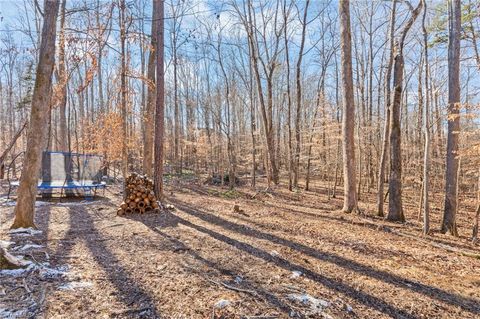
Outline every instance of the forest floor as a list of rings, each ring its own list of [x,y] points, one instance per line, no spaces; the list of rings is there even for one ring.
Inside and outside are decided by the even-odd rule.
[[[0,238],[14,255],[22,255],[35,263],[26,272],[0,272],[0,318],[289,318],[480,318],[480,247],[469,243],[472,216],[465,214],[459,216],[459,230],[463,237],[455,238],[435,232],[427,238],[421,236],[421,223],[417,221],[417,205],[413,199],[408,200],[408,190],[404,205],[408,222],[403,224],[387,222],[369,213],[374,204],[374,193],[362,199],[360,206],[364,215],[341,213],[342,197],[330,198],[318,182],[311,191],[290,192],[282,185],[269,192],[256,192],[243,185],[232,191],[220,186],[206,185],[197,179],[180,179],[167,185],[166,200],[176,208],[165,212],[116,217],[116,210],[121,201],[120,187],[112,187],[94,201],[64,198],[37,203],[36,224],[41,233],[27,234],[12,234],[7,231],[13,219],[13,202],[0,199]],[[440,199],[433,198],[432,226],[437,230],[440,220]],[[233,205],[239,205],[240,211],[234,212]]]

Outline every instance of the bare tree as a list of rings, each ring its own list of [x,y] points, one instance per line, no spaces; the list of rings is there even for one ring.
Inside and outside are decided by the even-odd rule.
[[[401,145],[400,122],[400,107],[403,89],[404,61],[403,50],[407,34],[418,16],[422,8],[422,2],[421,0],[415,9],[411,6],[409,2],[405,2],[409,7],[411,14],[401,33],[400,38],[396,46],[393,80],[394,90],[390,118],[390,165],[389,188],[389,208],[387,216],[387,220],[398,221],[405,221],[402,206],[402,164]]]
[[[339,5],[341,49],[341,65],[342,97],[343,112],[342,125],[343,151],[344,181],[344,202],[343,211],[349,213],[357,208],[356,178],[354,130],[355,124],[355,110],[353,84],[351,41],[350,12],[350,0],[340,0]]]
[[[59,103],[60,119],[60,131],[59,133],[61,138],[58,138],[59,150],[64,151],[68,151],[68,141],[67,120],[66,115],[67,93],[67,76],[65,62],[65,22],[66,4],[66,0],[62,0],[61,7],[60,31],[59,38],[59,51],[58,78],[60,89]]]
[[[458,149],[460,125],[460,119],[459,115],[460,107],[460,48],[461,26],[461,0],[449,0],[449,29],[448,52],[448,122],[447,145],[446,161],[445,184],[445,204],[441,231],[444,233],[448,232],[454,236],[458,236],[456,223],[457,203],[457,180],[459,166],[458,153]]]
[[[291,125],[292,119],[292,107],[290,71],[290,63],[289,50],[288,41],[289,43],[288,34],[288,19],[290,10],[291,9],[287,10],[287,2],[288,1],[284,0],[283,5],[283,12],[285,28],[284,27],[285,56],[286,68],[287,102],[287,117],[288,139],[288,174],[289,180],[288,185],[288,189],[292,192],[293,182],[293,178],[292,173],[295,168],[293,155],[292,140],[292,129]],[[299,175],[296,172],[295,175]]]
[[[155,63],[156,59],[157,37],[158,33],[157,29],[158,25],[154,19],[153,15],[156,13],[156,9],[157,1],[153,0],[152,18],[151,35],[151,39],[147,71],[148,82],[147,93],[147,107],[144,115],[145,127],[144,157],[143,162],[144,173],[148,176],[152,176],[153,148],[154,130],[153,115],[155,111],[155,71],[156,65]]]
[[[127,95],[128,91],[127,84],[127,65],[126,48],[125,50],[127,34],[126,9],[126,5],[125,0],[119,0],[119,13],[120,35],[121,73],[120,102],[121,106],[122,120],[122,132],[123,136],[122,141],[122,174],[124,179],[126,179],[128,170],[128,149],[127,143],[128,139],[127,114]]]
[[[304,52],[306,33],[308,8],[311,1],[307,0],[305,3],[303,18],[300,23],[301,23],[302,29],[300,45],[296,67],[296,106],[295,129],[295,141],[296,139],[295,158],[293,185],[294,187],[298,187],[298,179],[300,159],[301,142],[300,133],[300,120],[302,108],[302,94],[301,71],[302,61]]]
[[[251,54],[252,68],[255,75],[255,79],[262,121],[264,132],[267,151],[269,167],[267,171],[267,179],[269,187],[272,180],[274,184],[279,184],[279,171],[276,158],[275,149],[275,142],[273,126],[273,97],[274,77],[278,64],[277,59],[280,53],[280,40],[283,33],[284,23],[279,23],[278,10],[279,2],[277,2],[272,19],[266,17],[266,13],[267,9],[265,4],[260,6],[261,27],[257,24],[256,15],[253,11],[253,4],[248,0],[242,12],[239,7],[234,4],[234,8],[239,15],[248,37],[248,42]],[[270,35],[267,28],[271,23],[272,30]],[[266,85],[266,94],[264,90],[264,82]],[[262,79],[261,73],[263,73],[265,80]],[[263,48],[262,52],[260,47]]]
[[[155,127],[155,143],[154,184],[155,196],[163,201],[163,169],[164,147],[164,95],[165,97],[164,82],[164,0],[154,0],[154,11],[153,16],[154,18],[152,23],[156,23],[157,33],[158,37],[154,49],[156,53],[156,96]]]
[[[424,8],[422,23],[424,56],[425,74],[425,109],[424,116],[425,114],[424,128],[425,140],[423,170],[423,233],[428,235],[430,228],[430,220],[429,216],[430,212],[429,197],[430,179],[429,177],[430,167],[430,115],[429,111],[430,105],[430,92],[429,77],[430,75],[428,55],[428,35],[425,23],[427,12],[427,4],[425,0],[422,0]]]
[[[35,227],[34,218],[35,201],[37,192],[37,186],[41,163],[42,151],[45,144],[47,124],[52,92],[52,77],[55,61],[56,20],[58,14],[59,4],[59,0],[45,0],[44,11],[44,20],[42,30],[42,35],[34,89],[33,93],[30,120],[30,125],[28,131],[26,152],[25,155],[25,163],[20,180],[17,198],[17,204],[15,208],[15,218],[12,228],[31,227]]]
[[[397,0],[393,0],[390,20],[389,31],[390,53],[389,60],[386,72],[385,89],[385,117],[382,148],[381,156],[379,166],[379,170],[377,182],[377,216],[384,217],[384,194],[385,172],[388,151],[390,130],[390,116],[391,86],[391,76],[394,58],[394,35],[395,27],[396,5]]]

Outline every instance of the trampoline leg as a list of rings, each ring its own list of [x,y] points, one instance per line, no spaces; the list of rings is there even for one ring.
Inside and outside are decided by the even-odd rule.
[[[44,189],[40,191],[41,193],[42,200],[43,199],[51,199],[52,197],[52,191]]]
[[[93,200],[92,193],[92,191],[90,187],[86,187],[85,189],[84,187],[84,192],[85,200],[89,201]]]

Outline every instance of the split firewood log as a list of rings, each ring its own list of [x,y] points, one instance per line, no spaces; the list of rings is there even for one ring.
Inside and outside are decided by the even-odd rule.
[[[144,213],[147,211],[161,211],[153,190],[154,182],[145,176],[133,173],[126,178],[124,197],[124,201],[120,205],[117,213],[119,216],[132,213]]]

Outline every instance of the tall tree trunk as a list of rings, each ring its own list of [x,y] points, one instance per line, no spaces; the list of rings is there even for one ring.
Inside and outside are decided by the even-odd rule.
[[[120,99],[122,118],[122,130],[123,134],[122,141],[122,174],[124,179],[126,179],[128,171],[128,155],[127,142],[128,138],[127,129],[127,83],[126,74],[127,70],[126,61],[126,52],[125,48],[126,40],[126,20],[125,13],[126,7],[125,0],[120,0],[119,9],[120,36],[121,56],[121,94]]]
[[[480,170],[479,168],[478,174],[477,193],[477,202],[478,206],[477,207],[474,221],[474,225],[472,235],[472,241],[475,245],[478,240],[479,225],[480,219]]]
[[[316,101],[315,110],[313,117],[313,120],[311,128],[311,133],[308,140],[308,145],[309,143],[307,154],[306,176],[305,181],[305,189],[307,192],[310,188],[310,180],[311,160],[312,150],[314,134],[312,133],[316,130],[315,129],[317,122],[317,115],[320,108],[320,104],[321,98],[325,97],[324,96],[323,93],[323,79],[320,81],[321,85],[321,89],[318,90]]]
[[[394,75],[394,86],[393,101],[391,106],[390,123],[390,134],[389,138],[390,146],[390,164],[389,187],[389,207],[387,217],[388,220],[401,221],[405,220],[402,208],[402,175],[401,143],[400,120],[400,109],[403,79],[403,74],[404,62],[402,53],[397,53],[395,58]]]
[[[430,181],[429,177],[430,167],[430,124],[429,117],[430,97],[429,74],[427,30],[425,24],[427,9],[427,5],[425,0],[421,0],[423,1],[424,8],[422,24],[423,38],[425,73],[425,113],[424,129],[425,135],[425,141],[423,171],[423,232],[425,235],[429,233],[430,227],[430,220],[429,215],[430,211],[429,200],[429,191]]]
[[[153,117],[155,113],[155,66],[156,68],[155,62],[157,43],[157,29],[158,23],[152,18],[151,35],[151,40],[147,71],[148,82],[147,91],[147,107],[144,115],[145,127],[144,156],[143,163],[144,173],[148,176],[152,176],[153,149],[154,129]],[[153,0],[152,9],[152,17],[156,15],[156,6],[159,1]]]
[[[103,92],[103,88],[102,65],[102,51],[105,44],[105,43],[102,38],[99,38],[97,42],[98,49],[97,62],[97,72],[98,88],[99,104],[99,108],[103,113],[105,110]],[[97,28],[101,29],[100,16],[100,0],[97,0],[96,4],[98,9],[96,12],[96,20]]]
[[[298,180],[300,160],[301,141],[300,134],[300,121],[302,105],[302,97],[301,74],[301,68],[305,43],[307,20],[308,9],[310,1],[306,0],[305,5],[302,23],[302,30],[301,39],[296,68],[296,107],[295,130],[295,138],[296,142],[295,155],[295,165],[293,183],[293,187],[298,187]]]
[[[273,105],[272,78],[274,70],[274,65],[270,66],[269,73],[266,74],[267,78],[267,102],[265,99],[262,82],[264,82],[260,76],[259,63],[260,59],[258,49],[256,43],[256,37],[254,33],[254,15],[252,12],[252,5],[249,1],[247,5],[248,11],[248,22],[245,23],[245,28],[248,34],[249,46],[251,54],[250,58],[253,68],[259,101],[266,144],[267,156],[263,158],[265,162],[271,164],[266,166],[267,174],[267,183],[269,188],[272,180],[276,185],[278,182],[278,170],[276,166],[272,116]]]
[[[287,118],[288,140],[288,178],[289,176],[288,187],[289,191],[292,191],[293,183],[293,175],[297,176],[298,172],[296,173],[292,173],[295,168],[293,156],[292,139],[292,129],[291,125],[292,117],[291,115],[292,111],[291,90],[290,83],[290,62],[287,31],[287,25],[288,15],[287,11],[286,0],[285,0],[283,4],[284,24],[285,25],[284,30],[285,52],[286,73],[287,97]]]
[[[63,0],[61,6],[60,34],[59,35],[59,63],[58,68],[60,91],[59,105],[60,119],[60,138],[58,139],[60,151],[68,151],[68,136],[66,114],[67,92],[67,77],[65,63],[65,20],[66,4],[66,0]]]
[[[448,54],[448,127],[446,161],[445,184],[445,204],[441,231],[444,233],[448,232],[454,236],[458,236],[456,223],[457,203],[457,178],[459,165],[458,150],[460,123],[459,111],[460,107],[460,80],[459,76],[460,62],[461,10],[461,0],[449,0],[449,31]]]
[[[350,10],[350,0],[340,0],[339,4],[341,45],[341,79],[343,88],[342,93],[343,116],[342,123],[343,147],[344,183],[344,202],[343,211],[350,213],[357,207],[356,182],[356,173],[354,133],[355,119],[355,112],[353,84],[351,45]]]
[[[400,40],[396,48],[396,52],[393,77],[394,81],[394,87],[393,98],[391,107],[390,122],[390,164],[389,187],[389,207],[387,219],[393,221],[405,221],[402,206],[402,166],[401,143],[401,134],[400,130],[401,122],[400,118],[401,108],[401,100],[403,88],[404,61],[403,52],[404,42],[408,32],[418,16],[422,8],[422,2],[420,2],[416,8],[411,12],[411,16],[402,31]]]
[[[375,179],[374,175],[373,162],[373,154],[372,150],[373,146],[373,73],[374,65],[373,67],[374,60],[373,37],[374,33],[373,28],[373,24],[374,0],[371,3],[371,13],[369,19],[369,30],[368,34],[369,38],[369,64],[368,96],[368,134],[367,157],[367,161],[368,183],[367,191],[369,192],[374,186]]]
[[[154,48],[156,55],[156,72],[157,76],[156,83],[156,101],[155,124],[155,155],[154,178],[154,185],[155,195],[161,200],[163,200],[163,168],[164,146],[164,98],[165,94],[164,85],[164,0],[154,0],[156,3],[156,7],[153,22],[157,24],[157,33],[158,37],[156,43],[156,48]]]
[[[262,113],[263,115],[265,132],[267,143],[267,148],[270,166],[271,172],[271,179],[276,186],[279,182],[279,173],[277,165],[275,150],[275,142],[273,126],[273,76],[274,66],[271,66],[270,74],[267,80],[267,105],[266,110]],[[258,78],[257,81],[261,81]]]
[[[251,59],[249,61],[249,86],[250,108],[250,121],[251,129],[252,149],[251,153],[252,159],[252,163],[251,174],[252,178],[251,183],[251,187],[255,190],[256,184],[256,139],[255,135],[256,127],[256,122],[255,115],[256,109],[254,99],[254,88],[253,67]],[[251,48],[249,47],[250,56],[252,55]]]
[[[383,136],[382,151],[380,160],[377,184],[377,216],[384,217],[384,194],[385,172],[389,142],[390,128],[390,113],[391,91],[390,87],[391,79],[391,74],[394,58],[394,38],[395,24],[396,4],[396,0],[393,0],[390,22],[389,43],[390,41],[390,55],[385,78],[385,120]]]
[[[181,173],[181,168],[182,164],[179,162],[181,161],[180,154],[180,112],[179,108],[178,87],[178,63],[177,50],[176,31],[174,31],[173,36],[174,37],[172,51],[173,49],[173,65],[174,87],[174,164],[176,173]]]
[[[12,228],[31,227],[35,227],[34,220],[34,216],[35,200],[37,192],[37,186],[41,163],[42,154],[42,150],[45,144],[48,117],[51,99],[52,87],[52,74],[54,69],[56,28],[56,21],[58,13],[59,4],[59,0],[45,0],[44,13],[44,17],[39,55],[39,61],[37,65],[35,84],[32,99],[32,103],[30,119],[30,124],[27,137],[27,145],[25,155],[24,165],[17,194],[17,204],[15,208],[15,218]]]

